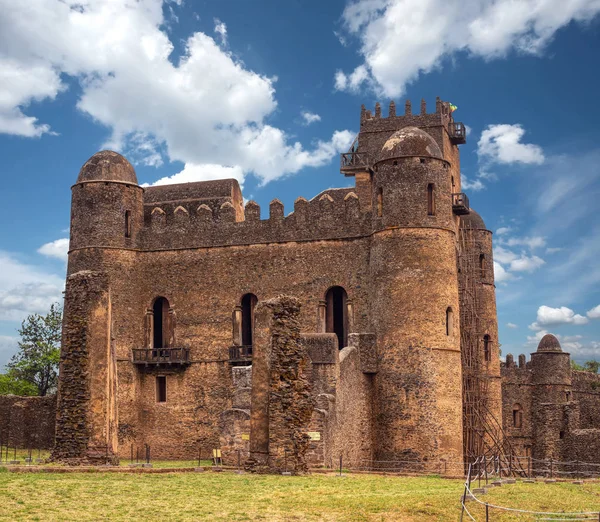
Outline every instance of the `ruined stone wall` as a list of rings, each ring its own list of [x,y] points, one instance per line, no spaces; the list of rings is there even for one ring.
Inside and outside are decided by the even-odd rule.
[[[511,356],[507,356],[507,364],[502,366],[502,424],[505,434],[509,439],[514,454],[521,456],[531,455],[531,449],[533,442],[533,411],[532,394],[533,390],[531,370],[515,366]],[[513,420],[513,410],[517,404],[521,407],[521,427],[515,426]]]
[[[8,441],[8,446],[26,449],[52,449],[54,442],[56,411],[56,395],[41,397],[23,397],[11,395],[0,396],[0,440],[5,447]]]
[[[114,347],[111,340],[111,308],[108,276],[103,272],[81,271],[69,276],[66,283],[60,363],[55,444],[52,454],[53,459],[70,463],[97,462],[113,462],[117,443],[116,371]]]
[[[572,371],[572,399],[578,401],[580,406],[580,429],[600,429],[600,375],[589,372]]]

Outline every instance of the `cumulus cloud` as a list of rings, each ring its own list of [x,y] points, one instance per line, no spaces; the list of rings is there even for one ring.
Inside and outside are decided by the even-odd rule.
[[[573,21],[584,22],[593,18],[600,10],[600,4],[595,0],[581,0],[574,2],[565,2],[558,0],[497,0],[493,2],[486,0],[353,0],[348,3],[343,13],[342,18],[346,32],[360,40],[360,54],[364,62],[351,72],[336,71],[334,84],[338,90],[354,91],[363,86],[371,86],[387,97],[399,96],[405,92],[406,85],[416,81],[421,74],[425,74],[441,66],[445,59],[450,59],[460,52],[490,60],[503,57],[513,50],[526,54],[539,55],[552,39],[557,30]]]
[[[510,270],[513,272],[528,272],[530,273],[536,270],[546,263],[545,261],[539,257],[534,255],[532,256],[528,256],[522,253],[520,256],[510,262]]]
[[[590,321],[585,317],[576,313],[571,309],[567,307],[562,307],[554,308],[544,305],[543,305],[538,308],[536,321],[529,326],[530,329],[536,331],[541,331],[550,326],[556,326],[565,324],[580,325],[586,324]]]
[[[215,18],[214,21],[215,24],[214,31],[217,35],[218,34],[221,40],[221,44],[224,46],[228,45],[227,44],[227,31],[226,24],[222,22],[217,18]]]
[[[310,111],[301,111],[301,116],[305,125],[309,125],[313,123],[321,121],[321,117],[319,114],[308,112]]]
[[[600,305],[598,305],[586,312],[587,317],[591,319],[599,319],[600,317]]]
[[[494,278],[496,283],[504,283],[514,278],[514,276],[505,270],[503,266],[495,260],[493,264],[494,268]]]
[[[496,124],[494,125],[489,125],[482,133],[479,141],[477,153],[480,158],[489,163],[508,164],[518,163],[527,164],[540,164],[544,162],[544,155],[542,149],[538,145],[522,143],[521,141],[526,131],[518,124]]]
[[[68,256],[69,242],[69,238],[61,238],[43,245],[38,249],[38,253],[50,257],[56,258],[66,262]]]
[[[506,243],[509,246],[526,246],[532,250],[538,248],[544,247],[546,244],[546,238],[539,236],[534,236],[530,237],[512,237],[507,240]]]
[[[462,189],[466,190],[475,191],[479,191],[485,188],[485,186],[481,180],[479,179],[472,180],[462,173],[461,174],[461,185]]]
[[[512,329],[517,329],[518,327],[518,325],[511,322],[509,322],[505,325],[509,328]]]
[[[501,227],[496,230],[496,234],[499,236],[504,235],[512,231],[512,228],[510,227]]]
[[[223,165],[239,168],[246,174],[252,172],[264,183],[308,166],[326,164],[338,151],[336,147],[321,145],[338,141],[339,134],[316,144],[314,151],[291,141],[283,131],[265,124],[265,120],[277,107],[274,84],[276,80],[250,70],[226,48],[227,28],[220,20],[215,20],[215,39],[199,31],[186,39],[182,56],[173,56],[174,46],[164,28],[163,1],[98,0],[93,2],[74,0],[34,0],[19,2],[0,0],[3,15],[0,22],[0,131],[25,136],[38,136],[51,131],[50,126],[28,114],[31,101],[54,99],[67,85],[61,81],[62,75],[76,79],[82,90],[76,107],[110,130],[110,136],[104,145],[123,152],[139,163],[158,166],[165,160],[180,161],[196,171],[203,165]],[[322,158],[326,151],[332,155]]]
[[[30,264],[22,262],[12,254],[0,251],[0,265],[2,269],[0,273],[0,320],[11,321],[20,321],[27,315],[31,313],[46,313],[52,303],[62,302],[62,292],[64,285],[63,278]]]

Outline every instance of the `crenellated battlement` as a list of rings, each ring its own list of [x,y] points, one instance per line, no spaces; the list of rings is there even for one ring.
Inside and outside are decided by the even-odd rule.
[[[361,107],[361,115],[360,120],[362,124],[372,120],[386,119],[395,118],[414,117],[418,116],[423,117],[429,117],[430,121],[438,123],[447,119],[446,123],[452,120],[452,113],[449,102],[443,101],[437,96],[435,106],[435,111],[431,113],[427,113],[427,103],[423,98],[420,103],[420,112],[417,114],[413,114],[411,100],[405,100],[404,115],[397,114],[397,108],[394,100],[389,101],[387,117],[382,116],[382,107],[380,102],[376,103],[373,111],[366,109],[364,103]]]
[[[218,205],[201,203],[195,200],[181,201],[149,202],[144,204],[144,228],[140,235],[140,248],[145,249],[165,249],[227,245],[242,245],[258,243],[298,241],[360,237],[369,233],[371,229],[371,211],[361,211],[360,200],[353,188],[327,189],[310,200],[300,197],[296,199],[293,211],[286,215],[283,203],[278,198],[270,202],[268,218],[262,219],[260,206],[254,201],[247,202],[242,213],[237,213],[232,201],[225,201]]]

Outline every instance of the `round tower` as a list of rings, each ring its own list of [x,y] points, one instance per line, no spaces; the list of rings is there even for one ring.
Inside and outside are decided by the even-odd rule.
[[[112,151],[102,151],[93,155],[82,167],[76,182],[72,187],[72,199],[70,237],[69,274],[82,269],[98,269],[98,256],[94,256],[89,248],[122,249],[135,248],[137,238],[143,226],[143,189],[138,184],[134,168],[122,155]],[[84,255],[72,255],[85,249]]]
[[[565,434],[568,430],[569,422],[566,405],[571,399],[571,386],[572,382],[570,362],[570,355],[563,351],[557,338],[551,334],[547,334],[541,339],[536,352],[531,354],[532,388],[533,457],[539,459],[563,459],[563,450]]]
[[[488,230],[481,216],[471,208],[469,214],[461,216],[459,238],[459,274],[461,337],[461,346],[463,366],[464,408],[464,427],[465,457],[474,457],[486,454],[489,450],[502,441],[502,406],[498,332],[493,264],[492,232]]]
[[[442,459],[456,461],[462,457],[461,369],[458,289],[456,259],[456,230],[453,217],[450,167],[433,138],[417,127],[406,127],[391,135],[373,162],[373,234],[370,265],[371,287],[371,316],[379,351],[379,371],[376,377],[376,460],[418,459],[422,461]]]

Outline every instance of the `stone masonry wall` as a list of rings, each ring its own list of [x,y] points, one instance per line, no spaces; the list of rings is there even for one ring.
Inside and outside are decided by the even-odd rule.
[[[54,442],[56,411],[56,395],[41,397],[23,397],[11,395],[6,396],[0,396],[0,440],[4,446],[8,443],[12,447],[27,449],[52,449]]]

